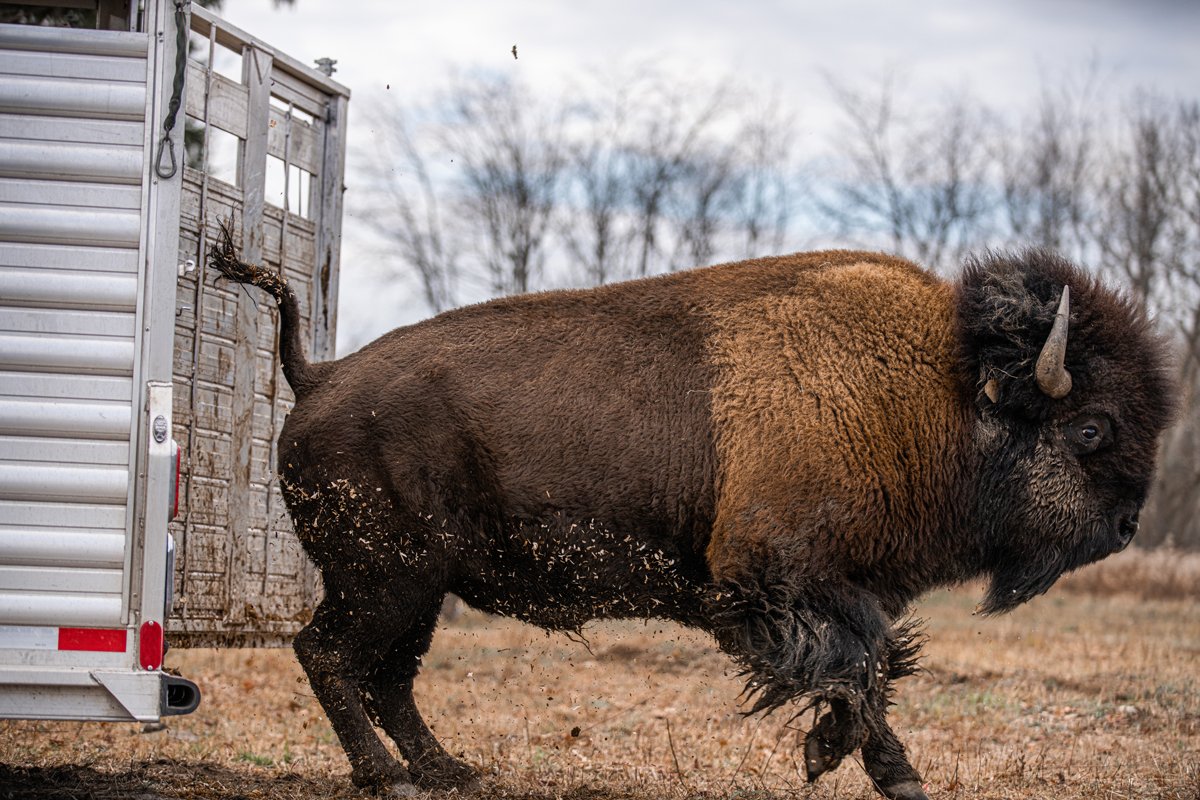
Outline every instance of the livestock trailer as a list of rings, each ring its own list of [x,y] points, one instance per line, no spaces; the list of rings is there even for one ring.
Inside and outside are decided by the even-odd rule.
[[[321,589],[292,532],[273,471],[275,440],[293,400],[276,359],[277,316],[273,303],[259,304],[240,287],[216,282],[204,256],[222,221],[230,220],[246,258],[284,269],[299,299],[311,354],[333,357],[348,91],[325,71],[313,69],[194,5],[164,0],[58,0],[46,11],[0,3],[0,285],[0,718],[154,721],[196,708],[200,694],[191,681],[164,670],[164,646],[285,644],[310,617]]]

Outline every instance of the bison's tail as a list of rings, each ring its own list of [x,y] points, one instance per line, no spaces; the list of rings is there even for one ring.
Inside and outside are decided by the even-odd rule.
[[[252,285],[264,290],[274,298],[280,310],[280,356],[284,374],[294,393],[299,396],[321,381],[324,365],[311,363],[306,359],[301,338],[302,322],[296,297],[282,272],[260,265],[249,264],[241,261],[228,224],[222,220],[220,235],[209,251],[209,264],[228,280]]]

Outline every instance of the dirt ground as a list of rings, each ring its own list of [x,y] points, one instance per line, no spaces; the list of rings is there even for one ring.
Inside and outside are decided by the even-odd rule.
[[[441,740],[483,771],[482,797],[515,800],[648,800],[652,798],[874,798],[862,766],[849,760],[813,787],[805,784],[799,747],[812,718],[743,718],[738,712],[739,683],[706,636],[663,623],[609,623],[589,628],[587,646],[516,623],[469,612],[440,630],[417,685],[419,704]],[[1127,595],[1104,597],[1057,590],[1006,617],[988,620],[971,615],[979,590],[937,593],[921,607],[930,635],[922,674],[902,683],[891,719],[935,798],[1090,800],[1116,798],[1200,800],[1200,607],[1194,600],[1150,600]],[[0,722],[0,798],[269,798],[307,800],[356,797],[342,753],[290,650],[174,650],[167,661],[200,685],[205,699],[197,712],[152,733],[132,724]]]

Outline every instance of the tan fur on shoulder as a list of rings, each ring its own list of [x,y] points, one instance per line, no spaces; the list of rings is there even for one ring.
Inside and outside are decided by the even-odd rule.
[[[820,253],[781,259],[763,269],[791,273],[790,284],[715,310],[709,348],[717,369],[712,395],[712,418],[717,440],[719,492],[708,561],[716,579],[740,580],[740,571],[777,560],[784,565],[809,564],[816,570],[835,553],[860,563],[824,565],[842,571],[876,564],[904,545],[902,533],[918,536],[923,513],[949,477],[949,460],[965,430],[954,370],[956,362],[951,288],[910,263],[881,256],[852,253]]]

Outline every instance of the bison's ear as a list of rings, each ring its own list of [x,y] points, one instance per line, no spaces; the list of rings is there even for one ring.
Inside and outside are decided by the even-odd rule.
[[[1028,418],[1042,419],[1052,412],[1056,401],[1066,395],[1059,391],[1047,392],[1045,379],[1039,381],[1037,366],[1051,336],[1066,287],[1088,281],[1076,267],[1055,255],[1035,249],[1014,256],[990,253],[967,261],[958,285],[958,320],[963,376],[974,390],[974,400],[982,411],[1005,412]],[[1074,342],[1062,336],[1062,351],[1056,354],[1060,370],[1063,356],[1069,362]]]
[[[984,382],[982,392],[991,404],[998,404],[1000,400],[999,382],[994,377],[988,377]]]

